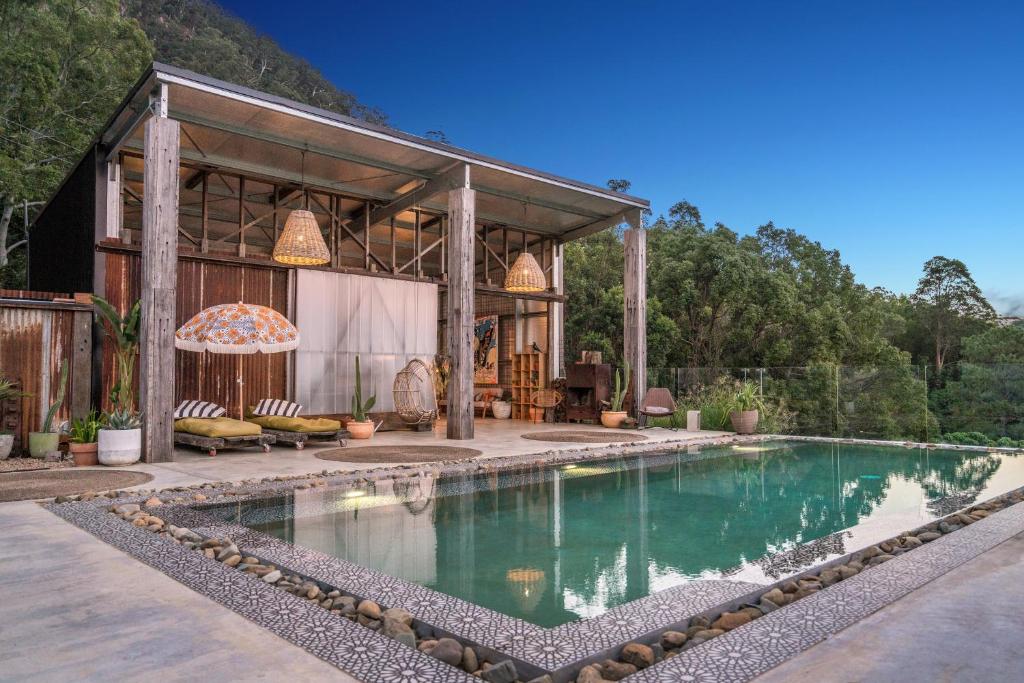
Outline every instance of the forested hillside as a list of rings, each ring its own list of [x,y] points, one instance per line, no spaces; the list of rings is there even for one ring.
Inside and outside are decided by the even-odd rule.
[[[383,123],[386,118],[382,112],[359,102],[356,97],[326,80],[319,71],[305,60],[286,52],[270,37],[257,32],[243,20],[227,13],[211,0],[121,0],[122,14],[136,20],[152,43],[157,60],[224,80],[366,120]]]
[[[100,127],[147,66],[154,59],[370,121],[383,122],[385,115],[327,81],[311,64],[282,50],[275,42],[207,0],[5,0],[0,3],[0,287],[24,287],[25,277],[26,213],[29,222],[84,151]]]

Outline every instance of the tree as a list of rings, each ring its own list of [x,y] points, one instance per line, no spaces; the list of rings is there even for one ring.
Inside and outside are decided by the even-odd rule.
[[[941,373],[951,351],[957,350],[962,336],[979,322],[989,322],[995,318],[995,311],[982,294],[963,261],[936,256],[925,262],[923,275],[912,298],[913,302],[919,307],[932,341],[936,371]]]
[[[39,207],[84,152],[97,131],[150,59],[151,47],[135,22],[121,17],[117,0],[78,1],[74,0],[20,0],[0,4],[0,162],[0,270],[7,285],[20,284],[21,274],[5,272],[23,262],[22,250],[28,231],[21,207]]]
[[[354,95],[335,86],[307,61],[283,50],[272,38],[258,33],[243,20],[230,14],[210,0],[122,0],[123,15],[137,21],[152,42],[158,60],[203,74],[371,122],[383,124],[387,119],[382,112],[359,102]]]

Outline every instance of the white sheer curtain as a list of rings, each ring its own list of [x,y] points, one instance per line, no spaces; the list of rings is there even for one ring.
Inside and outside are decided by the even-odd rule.
[[[354,388],[356,355],[360,358],[364,399],[374,393],[378,397],[373,411],[394,411],[392,387],[396,374],[414,357],[429,363],[436,353],[438,292],[435,284],[298,269],[296,280],[296,323],[301,335],[301,342],[296,354],[296,401],[304,406],[307,414],[349,413]]]

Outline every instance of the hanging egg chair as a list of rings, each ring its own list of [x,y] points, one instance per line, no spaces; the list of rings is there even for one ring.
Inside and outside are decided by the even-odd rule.
[[[438,414],[436,398],[430,368],[421,360],[413,358],[396,376],[393,386],[393,395],[396,412],[405,423],[412,426],[432,425]]]

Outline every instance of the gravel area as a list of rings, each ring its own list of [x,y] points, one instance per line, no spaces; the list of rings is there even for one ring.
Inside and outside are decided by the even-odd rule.
[[[73,467],[73,462],[69,461],[62,461],[48,462],[44,460],[30,457],[10,457],[4,460],[0,460],[0,473],[24,471],[33,471]]]

